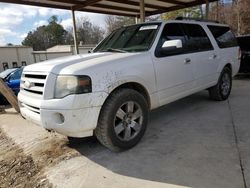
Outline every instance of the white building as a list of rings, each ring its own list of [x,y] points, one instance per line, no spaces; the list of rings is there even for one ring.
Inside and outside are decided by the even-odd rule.
[[[74,46],[68,45],[58,45],[43,51],[33,51],[32,47],[20,46],[0,46],[0,72],[1,72],[6,69],[10,68],[14,68],[28,65],[30,64],[39,62],[59,57],[73,55],[74,53]],[[84,46],[79,46],[79,53],[82,54],[87,53],[93,49],[95,45],[82,45]]]
[[[0,46],[0,72],[6,69],[10,68],[14,68],[27,65],[34,63],[34,59],[32,55],[32,53],[33,49],[31,47],[19,46]]]
[[[45,51],[34,51],[32,52],[34,59],[34,63],[39,62],[64,56],[74,55],[74,46],[70,45],[58,45],[53,47],[52,47],[48,49]],[[96,45],[81,45],[83,46],[79,46],[79,53],[81,54],[85,54],[91,51],[95,46]]]

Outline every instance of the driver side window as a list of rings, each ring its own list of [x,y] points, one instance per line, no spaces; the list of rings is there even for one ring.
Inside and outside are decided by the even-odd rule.
[[[177,55],[184,53],[186,38],[186,37],[181,26],[181,24],[177,23],[169,23],[167,24],[166,24],[163,30],[157,46],[155,54],[156,57],[164,57],[168,56]],[[177,49],[170,49],[169,51],[165,51],[164,54],[161,50],[162,46],[166,41],[170,41],[171,40],[181,40],[183,45],[183,48]]]

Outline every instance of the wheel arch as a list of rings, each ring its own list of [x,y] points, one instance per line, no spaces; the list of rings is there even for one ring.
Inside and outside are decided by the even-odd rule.
[[[231,71],[232,73],[232,65],[229,63],[228,63],[224,66],[223,70],[225,68],[229,68]]]
[[[108,92],[109,94],[107,98],[105,99],[104,103],[104,105],[107,100],[108,100],[112,93],[113,93],[119,90],[120,89],[132,89],[138,92],[143,95],[146,100],[148,104],[149,110],[151,106],[151,99],[148,89],[140,83],[132,81],[128,81],[130,82],[124,82],[120,84],[116,84],[116,87],[109,88],[109,92]]]

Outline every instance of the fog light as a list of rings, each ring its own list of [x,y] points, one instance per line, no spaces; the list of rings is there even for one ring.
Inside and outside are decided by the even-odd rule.
[[[56,113],[55,115],[55,119],[56,123],[60,124],[64,123],[65,119],[63,115],[60,113]]]

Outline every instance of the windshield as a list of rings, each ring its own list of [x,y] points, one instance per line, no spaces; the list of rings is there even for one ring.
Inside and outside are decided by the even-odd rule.
[[[0,73],[0,78],[4,79],[11,73],[17,69],[15,68],[13,69],[8,69]]]
[[[138,52],[145,51],[149,50],[152,44],[159,29],[160,25],[160,23],[151,23],[149,24],[143,24],[124,27],[120,28],[121,29],[116,30],[112,33],[99,44],[94,50],[94,52]]]

